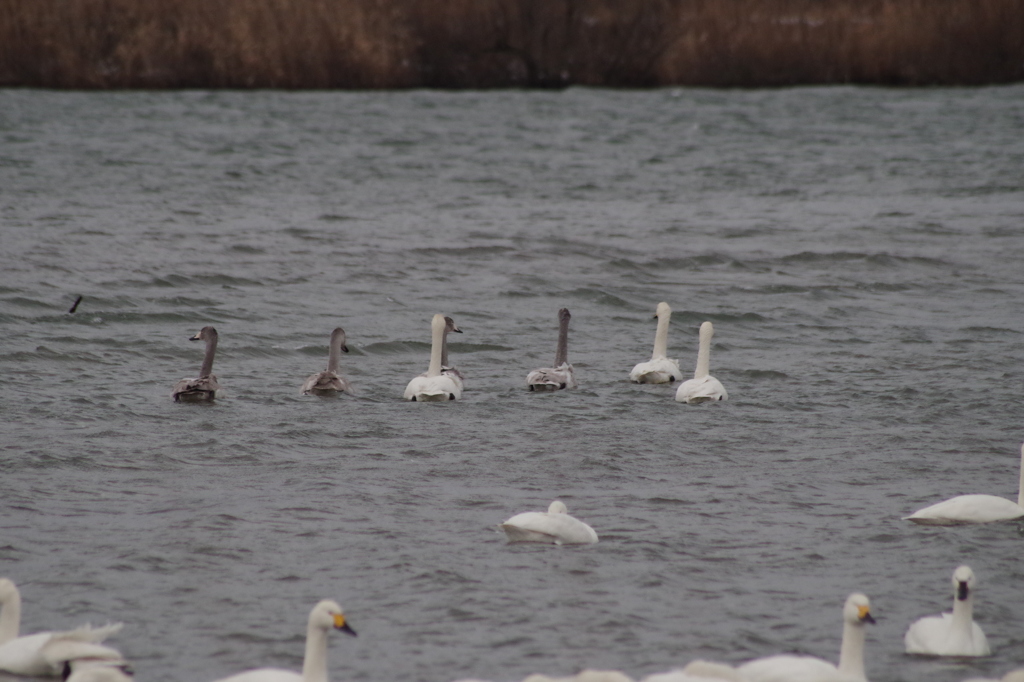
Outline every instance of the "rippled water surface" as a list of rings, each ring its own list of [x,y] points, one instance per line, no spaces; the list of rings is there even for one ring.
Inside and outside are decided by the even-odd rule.
[[[1024,420],[1024,89],[860,89],[333,93],[0,91],[0,468],[0,572],[22,586],[24,632],[118,619],[127,625],[113,643],[134,661],[139,682],[205,682],[256,665],[300,667],[307,612],[322,597],[338,598],[359,636],[330,638],[333,680],[447,682],[468,676],[511,682],[533,672],[566,675],[585,667],[621,669],[636,678],[702,657],[734,663],[785,650],[838,658],[841,604],[852,590],[869,594],[878,623],[867,632],[867,669],[873,682],[951,682],[1024,665],[1024,527],[1015,523],[947,529],[913,527],[900,516],[957,493],[982,492],[1016,498]],[[975,615],[993,644],[993,657],[976,661],[913,658],[902,653],[902,635],[912,619],[951,608],[950,574],[967,562],[979,577]],[[654,306],[664,299],[674,308],[668,349],[688,373],[694,367],[699,323],[715,322],[712,370],[730,392],[729,402],[692,407],[673,402],[673,387],[631,385],[628,369],[651,356]],[[452,338],[451,357],[468,378],[463,400],[445,404],[405,404],[403,386],[428,365],[430,317],[449,313],[465,332]],[[495,526],[515,512],[544,508],[557,496],[602,537],[588,548],[508,545]],[[560,306],[573,311],[570,352],[581,386],[575,391],[540,396],[524,390],[527,370],[551,363]],[[215,371],[225,389],[214,405],[175,405],[169,388],[198,370],[203,350],[187,338],[209,323],[221,333]],[[340,325],[349,333],[342,369],[359,395],[330,400],[298,395],[302,379],[325,366],[329,330]]]

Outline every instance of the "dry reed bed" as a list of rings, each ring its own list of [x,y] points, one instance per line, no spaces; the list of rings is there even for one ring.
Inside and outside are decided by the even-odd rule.
[[[824,83],[931,84],[982,84],[1024,80],[1024,13],[1018,0],[35,0],[0,0],[0,85],[81,88],[231,87],[235,88],[558,87],[569,85],[636,86],[670,85],[751,86]]]

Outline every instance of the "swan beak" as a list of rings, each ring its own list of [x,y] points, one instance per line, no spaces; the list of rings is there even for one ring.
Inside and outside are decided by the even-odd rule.
[[[348,633],[353,636],[357,636],[357,634],[347,623],[343,614],[334,614],[334,628]]]
[[[456,333],[463,333],[463,331],[458,327],[454,327],[451,331],[455,332]]]
[[[343,352],[348,353],[349,351],[349,350],[345,344],[342,344],[340,348]]]
[[[194,336],[189,337],[189,340],[201,340],[201,332],[197,332]]]
[[[964,601],[968,599],[969,593],[969,588],[968,584],[965,580],[964,582],[958,582],[957,599],[960,601]]]
[[[869,606],[859,606],[858,609],[858,615],[861,622],[867,622],[873,624],[877,623],[871,614]]]

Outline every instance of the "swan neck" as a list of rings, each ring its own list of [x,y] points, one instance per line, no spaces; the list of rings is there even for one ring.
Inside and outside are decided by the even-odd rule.
[[[569,319],[565,317],[560,320],[559,332],[555,358],[554,367],[557,368],[567,363],[568,347],[568,335]]]
[[[303,682],[328,682],[326,654],[327,646],[327,631],[311,622],[307,630],[305,653],[302,674]]]
[[[15,591],[11,598],[9,599],[0,606],[0,644],[15,639],[19,633],[20,623],[21,601],[20,595]]]
[[[971,632],[973,619],[973,595],[968,594],[968,598],[962,601],[954,597],[952,617],[952,629],[956,632],[963,633],[969,636]]]
[[[442,359],[442,354],[444,342],[444,322],[442,317],[440,326],[435,322],[432,326],[432,338],[430,362],[428,367],[427,376],[433,377],[441,375]]]
[[[448,352],[447,341],[449,333],[447,325],[442,335],[441,352],[441,358],[440,362],[442,367],[448,367]]]
[[[209,376],[212,372],[213,363],[218,340],[216,336],[212,336],[206,340],[206,345],[204,358],[200,373],[200,378]]]
[[[669,323],[671,314],[667,313],[659,316],[652,357],[652,360],[661,357],[667,357],[667,344]]]
[[[865,677],[863,656],[865,636],[864,625],[845,622],[844,627],[838,669],[841,674],[861,679]]]
[[[1022,445],[1021,456],[1020,478],[1019,481],[1018,506],[1024,507],[1024,445]]]
[[[710,371],[710,356],[711,334],[707,334],[702,327],[700,335],[698,354],[696,368],[694,374],[695,379],[703,378],[709,375]]]
[[[341,352],[342,339],[340,335],[332,337],[329,352],[327,371],[337,373],[339,367]]]

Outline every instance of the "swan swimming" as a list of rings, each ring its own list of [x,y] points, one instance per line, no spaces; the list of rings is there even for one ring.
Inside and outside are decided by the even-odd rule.
[[[128,682],[132,679],[130,666],[118,650],[100,644],[62,639],[52,639],[42,647],[41,654],[53,670],[61,670],[65,682]]]
[[[699,332],[699,346],[697,363],[693,378],[684,382],[678,387],[675,398],[676,401],[691,404],[728,399],[728,393],[719,380],[709,374],[711,340],[714,333],[713,324],[709,321],[704,321],[701,326]]]
[[[588,544],[598,542],[598,536],[590,526],[569,515],[565,504],[557,499],[550,504],[547,512],[526,512],[515,515],[500,525],[510,542],[537,542],[558,544]]]
[[[691,662],[681,670],[675,670],[663,673],[658,673],[647,676],[640,682],[746,682],[746,678],[742,676],[738,670],[726,664],[706,661],[698,659]]]
[[[172,390],[171,395],[175,402],[185,401],[190,402],[213,401],[217,390],[221,389],[216,376],[212,374],[212,368],[219,335],[213,326],[205,326],[189,340],[204,340],[206,345],[204,358],[198,379],[183,379],[176,383]]]
[[[904,640],[906,652],[912,654],[920,654],[942,656],[988,656],[991,652],[985,634],[973,619],[973,593],[976,582],[973,572],[968,566],[962,565],[953,572],[952,582],[954,589],[953,611],[936,616],[924,617],[913,623],[907,631]]]
[[[864,594],[855,593],[848,596],[843,609],[844,626],[838,667],[824,660],[808,656],[778,655],[755,660],[742,665],[737,668],[742,677],[750,682],[866,682],[864,667],[864,643],[865,639],[864,624],[876,622],[870,612],[870,602]]]
[[[326,370],[308,377],[301,388],[301,394],[335,395],[339,392],[352,393],[351,384],[337,373],[340,360],[340,354],[349,352],[346,343],[346,336],[343,328],[337,327],[332,332],[330,339],[328,364]]]
[[[56,632],[45,632],[19,637],[21,609],[21,598],[16,586],[10,579],[0,577],[0,670],[18,675],[34,676],[59,675],[64,664],[56,664],[44,656],[44,650],[48,647],[53,647],[55,642],[96,645],[123,628],[121,622],[96,628],[86,625],[70,631]],[[107,651],[115,651],[106,647],[98,647]]]
[[[677,361],[666,358],[668,330],[671,314],[671,309],[666,302],[661,302],[657,306],[655,316],[658,320],[652,359],[635,365],[630,374],[630,381],[637,383],[669,383],[682,379],[682,374]]]
[[[1017,503],[1005,498],[984,494],[971,494],[957,496],[921,509],[903,519],[923,525],[939,525],[943,526],[976,524],[1018,519],[1024,516],[1024,445],[1021,447],[1021,465]]]
[[[571,314],[567,308],[563,308],[558,311],[559,323],[559,332],[554,363],[552,368],[535,369],[528,373],[526,381],[530,391],[539,390],[557,390],[577,387],[573,368],[567,359],[568,330]]]
[[[301,674],[288,670],[272,668],[253,669],[223,678],[216,682],[328,682],[327,659],[327,639],[328,631],[333,628],[354,636],[357,634],[347,623],[340,606],[334,600],[322,600],[311,610],[308,621],[304,660]]]
[[[447,324],[443,315],[435,314],[432,320],[432,339],[430,363],[426,374],[413,378],[406,387],[404,394],[404,399],[412,401],[440,401],[455,400],[461,397],[462,390],[458,381],[450,375],[443,374],[441,361],[444,332]]]

